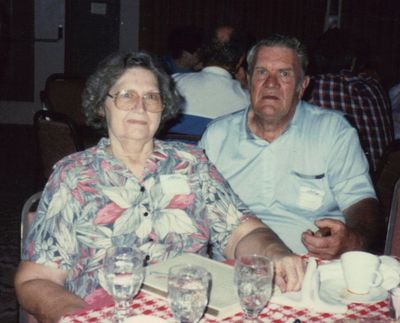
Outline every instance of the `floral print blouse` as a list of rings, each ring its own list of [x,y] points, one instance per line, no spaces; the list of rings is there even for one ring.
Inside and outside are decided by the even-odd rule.
[[[200,148],[179,142],[166,142],[155,140],[153,153],[146,162],[143,179],[138,180],[123,163],[106,151],[110,139],[102,138],[97,146],[64,158],[55,165],[54,171],[45,187],[37,212],[24,245],[23,259],[63,270],[68,273],[65,285],[66,289],[83,298],[100,288],[107,289],[102,270],[102,262],[106,248],[117,244],[137,245],[146,256],[147,263],[154,263],[188,252],[206,255],[210,245],[216,254],[221,255],[232,232],[241,223],[254,215],[241,201],[217,170],[208,160]]]

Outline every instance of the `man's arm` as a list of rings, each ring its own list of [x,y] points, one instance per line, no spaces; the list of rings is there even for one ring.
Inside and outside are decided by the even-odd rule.
[[[330,231],[330,235],[323,237],[307,232],[303,233],[302,240],[304,244],[309,251],[310,255],[325,259],[333,259],[338,257],[344,252],[352,250],[364,250],[369,248],[376,238],[379,226],[379,210],[378,201],[373,198],[367,198],[356,203],[347,208],[343,211],[346,223],[337,220],[329,219],[325,219],[317,220],[315,224],[320,228],[328,228]]]
[[[250,219],[238,226],[232,234],[224,251],[224,255],[228,258],[236,258],[242,255],[249,254],[257,254],[267,256],[273,260],[275,269],[275,275],[276,282],[282,291],[291,291],[300,289],[304,276],[304,265],[302,259],[298,256],[294,255],[273,231],[259,220],[254,219]]]
[[[84,308],[86,304],[84,300],[73,294],[65,290],[63,286],[67,275],[65,271],[26,261],[22,261],[19,266],[15,278],[15,286],[18,300],[22,307],[34,316],[40,322],[48,323],[58,322],[61,317],[67,313],[71,313],[80,308]]]

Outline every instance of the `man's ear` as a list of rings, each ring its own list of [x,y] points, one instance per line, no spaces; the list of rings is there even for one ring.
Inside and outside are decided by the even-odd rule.
[[[304,93],[308,86],[310,81],[310,77],[307,75],[306,74],[301,82],[300,81],[299,88],[299,99],[301,99]]]

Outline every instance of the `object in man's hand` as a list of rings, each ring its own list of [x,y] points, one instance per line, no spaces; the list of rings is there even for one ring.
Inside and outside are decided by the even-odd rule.
[[[315,236],[320,237],[326,237],[331,235],[331,233],[330,228],[326,227],[322,227],[324,228],[321,228],[314,233]]]

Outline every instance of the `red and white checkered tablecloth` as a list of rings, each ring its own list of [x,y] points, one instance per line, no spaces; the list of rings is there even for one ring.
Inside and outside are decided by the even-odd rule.
[[[322,322],[326,323],[333,322],[390,322],[388,299],[374,304],[349,304],[348,311],[344,314],[336,314],[312,312],[306,309],[301,309],[269,303],[258,318],[263,322],[282,323],[292,323],[296,318],[303,322]],[[153,295],[142,290],[133,301],[131,306],[135,314],[151,315],[160,317],[168,320],[173,317],[169,310],[168,303],[166,299],[157,298]],[[99,308],[87,310],[74,315],[69,315],[62,318],[59,323],[97,322],[107,323],[111,321],[114,306],[110,305]],[[240,312],[233,316],[221,320],[217,320],[207,315],[202,319],[200,323],[226,322],[243,322],[243,314]]]

